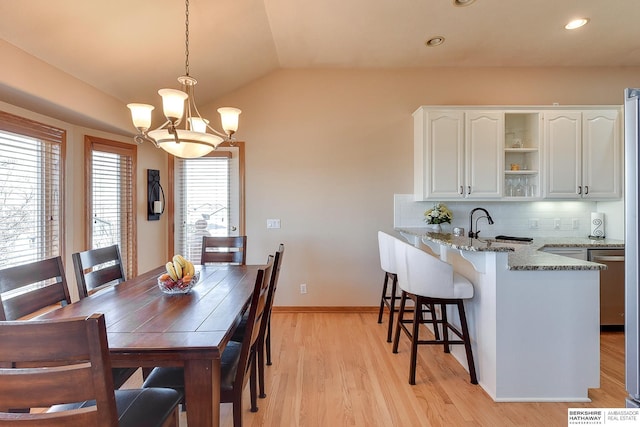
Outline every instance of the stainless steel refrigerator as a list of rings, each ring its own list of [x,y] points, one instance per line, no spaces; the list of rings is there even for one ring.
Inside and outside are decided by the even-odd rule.
[[[638,214],[640,210],[638,192],[640,188],[639,174],[640,164],[640,118],[639,89],[630,88],[625,90],[624,120],[625,134],[625,275],[625,381],[628,394],[626,401],[626,407],[640,407],[640,374],[639,295],[639,285],[640,227]]]

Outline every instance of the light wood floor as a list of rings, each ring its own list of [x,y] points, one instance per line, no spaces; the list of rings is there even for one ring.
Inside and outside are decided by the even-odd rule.
[[[467,373],[452,356],[443,353],[441,346],[420,346],[419,351],[416,386],[408,385],[408,340],[402,336],[399,354],[391,354],[391,344],[386,342],[386,323],[378,324],[376,313],[298,313],[274,312],[272,316],[273,346],[273,365],[266,368],[267,399],[259,399],[259,412],[249,412],[248,390],[245,390],[244,426],[306,426],[310,427],[359,426],[567,426],[567,408],[574,407],[623,407],[626,394],[624,388],[624,335],[619,332],[606,332],[601,334],[601,388],[590,390],[591,403],[496,403],[478,386],[471,385]],[[231,404],[222,404],[221,426],[232,427]],[[186,417],[182,413],[181,426],[187,426]]]

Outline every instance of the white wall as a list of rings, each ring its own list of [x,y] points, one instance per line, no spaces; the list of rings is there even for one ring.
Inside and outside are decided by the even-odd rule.
[[[276,304],[283,306],[372,306],[378,304],[381,281],[376,236],[378,230],[393,231],[393,194],[410,194],[413,190],[413,129],[411,113],[420,105],[487,105],[622,104],[623,88],[640,85],[640,68],[539,68],[435,68],[419,70],[279,70],[253,82],[207,106],[199,107],[202,113],[213,119],[219,106],[232,105],[243,109],[238,137],[246,142],[246,186],[248,253],[249,262],[259,263],[283,241],[286,247]],[[39,101],[49,117],[78,108],[77,115],[68,115],[68,124],[81,119],[83,108],[94,121],[92,129],[108,130],[94,120],[104,111],[105,120],[122,130],[121,140],[131,140],[125,134],[132,131],[123,101],[123,116],[113,110],[114,100],[108,97],[102,99],[96,92],[43,67],[30,82],[25,76],[18,76],[19,84],[13,85],[10,77],[0,76],[0,95],[3,101],[39,112]],[[147,223],[144,205],[138,202],[138,222],[139,272],[160,264],[166,259],[167,223]],[[144,169],[150,167],[160,169],[164,186],[166,177],[166,157],[148,145],[139,146],[138,195],[142,201],[145,186]],[[80,136],[75,135],[68,172],[80,180],[81,172]],[[76,230],[80,204],[75,202],[68,209],[72,226]],[[73,236],[68,242],[67,253],[80,248],[77,231],[67,230]],[[267,218],[281,218],[282,229],[266,229]],[[18,74],[21,67],[12,61],[11,52],[4,52],[14,74]],[[75,196],[80,198],[82,183],[72,185]],[[28,61],[29,74],[35,73],[39,64]],[[299,294],[300,283],[308,284],[308,295]],[[71,102],[74,91],[81,91],[80,102]],[[63,85],[61,89],[53,90],[46,85]],[[31,83],[39,85],[37,90],[31,90]],[[73,91],[66,90],[65,85],[72,85]],[[51,107],[60,104],[60,112]]]

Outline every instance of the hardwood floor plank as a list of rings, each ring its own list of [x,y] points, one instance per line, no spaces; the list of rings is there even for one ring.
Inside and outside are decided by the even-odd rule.
[[[602,332],[601,337],[601,388],[590,390],[591,403],[495,403],[479,385],[470,385],[468,372],[449,354],[445,354],[441,346],[419,346],[416,385],[409,385],[409,345],[407,337],[401,337],[398,355],[391,352],[391,344],[386,342],[386,323],[378,324],[376,312],[272,312],[272,365],[265,368],[267,399],[258,399],[259,412],[249,412],[249,393],[246,387],[243,403],[244,426],[331,427],[338,426],[377,427],[402,426],[566,426],[568,408],[623,407],[626,394],[624,386],[624,334],[619,332]],[[221,426],[233,426],[231,404],[223,404],[221,410]],[[182,413],[180,426],[186,427],[186,415]]]

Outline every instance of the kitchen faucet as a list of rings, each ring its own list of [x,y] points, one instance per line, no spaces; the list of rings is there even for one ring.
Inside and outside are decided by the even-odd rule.
[[[478,229],[474,234],[473,227],[473,215],[476,211],[480,210],[480,211],[484,212],[485,216],[481,216],[476,219],[476,230],[477,228],[477,221],[482,218],[487,218],[488,222],[491,226],[494,222],[487,210],[483,208],[478,207],[473,209],[472,209],[470,213],[470,226],[468,234],[469,237],[474,238],[478,238],[478,235],[480,231]]]

